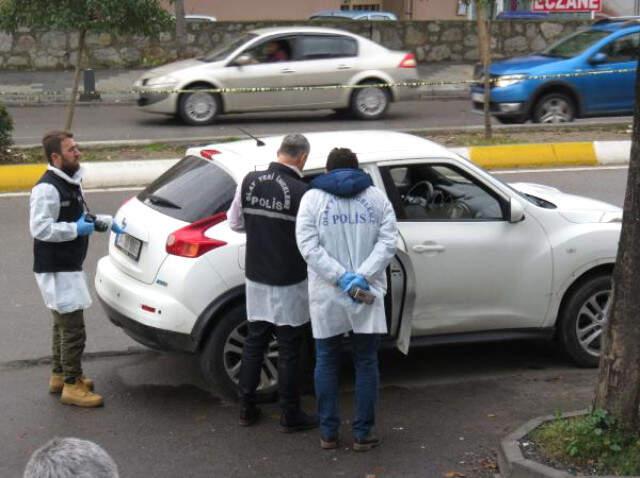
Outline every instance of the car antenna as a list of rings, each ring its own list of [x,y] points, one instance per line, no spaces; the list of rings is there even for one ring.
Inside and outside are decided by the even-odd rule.
[[[258,147],[263,146],[266,144],[264,142],[247,131],[241,128],[236,126],[236,128],[246,135],[255,140]]]

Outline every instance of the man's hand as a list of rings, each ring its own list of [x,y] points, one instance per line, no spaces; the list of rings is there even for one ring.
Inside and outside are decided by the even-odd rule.
[[[349,285],[347,291],[351,290],[354,287],[356,287],[363,290],[369,290],[369,285],[366,279],[362,275],[358,274],[356,274]]]
[[[95,230],[95,226],[93,222],[88,222],[85,218],[84,214],[76,221],[77,231],[77,236],[87,236],[92,234]]]
[[[345,272],[338,280],[337,285],[343,292],[348,293],[351,287],[351,283],[355,278],[356,276],[357,275],[351,272]]]

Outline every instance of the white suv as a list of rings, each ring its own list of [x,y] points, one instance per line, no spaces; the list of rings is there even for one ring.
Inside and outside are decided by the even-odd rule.
[[[530,184],[507,185],[460,156],[428,140],[406,134],[381,131],[310,133],[311,152],[305,173],[310,177],[322,172],[328,152],[335,146],[350,148],[357,153],[363,169],[370,174],[375,185],[386,192],[396,210],[400,235],[397,255],[389,268],[389,290],[385,300],[389,325],[389,343],[395,341],[404,352],[411,345],[557,336],[573,360],[581,366],[596,366],[600,349],[600,338],[611,288],[610,282],[621,226],[622,209],[605,203],[562,193],[554,188]],[[231,231],[225,217],[237,184],[249,171],[265,168],[274,159],[282,137],[270,137],[260,146],[252,139],[189,149],[184,158],[120,208],[116,220],[127,225],[126,234],[110,236],[109,255],[100,259],[95,279],[96,290],[112,322],[139,342],[158,349],[187,351],[200,355],[204,375],[224,393],[234,395],[246,329],[244,299],[244,235]],[[277,347],[274,341],[266,356],[260,389],[266,393],[275,390],[277,382]]]

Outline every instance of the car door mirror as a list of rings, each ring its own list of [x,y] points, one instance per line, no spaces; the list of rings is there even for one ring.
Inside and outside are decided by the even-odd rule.
[[[596,64],[602,64],[607,62],[608,58],[607,54],[602,52],[597,52],[589,61],[590,63],[595,65]]]
[[[525,217],[524,208],[521,202],[515,198],[511,198],[509,204],[509,223],[517,223],[523,221]]]
[[[255,61],[252,55],[248,53],[246,53],[239,55],[232,63],[233,66],[243,66],[251,64],[253,64]]]

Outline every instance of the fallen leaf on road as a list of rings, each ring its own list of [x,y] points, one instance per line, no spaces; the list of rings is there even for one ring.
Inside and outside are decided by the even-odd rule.
[[[450,471],[445,473],[445,478],[465,478],[466,475],[462,473],[455,471]]]

